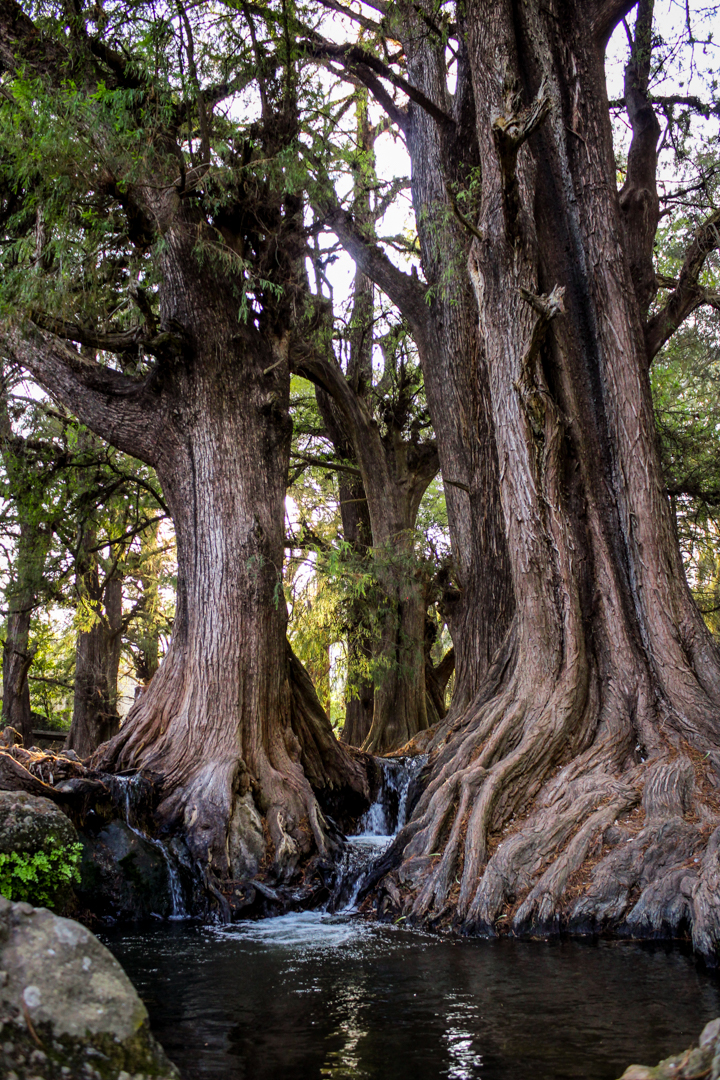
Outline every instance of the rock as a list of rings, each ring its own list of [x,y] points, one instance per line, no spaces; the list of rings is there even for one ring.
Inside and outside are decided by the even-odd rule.
[[[81,903],[97,916],[126,920],[143,920],[155,915],[165,918],[172,912],[168,867],[161,850],[121,821],[113,820],[95,836],[81,834],[83,853],[80,869],[81,881],[77,891]]]
[[[49,799],[20,792],[0,791],[0,853],[15,853],[34,854],[49,847],[70,845],[78,842],[78,835],[70,819]]]
[[[620,1080],[698,1080],[698,1078],[710,1078],[710,1080],[720,1080],[720,1018],[707,1024],[700,1036],[698,1047],[691,1048],[683,1053],[665,1059],[654,1067],[631,1065],[623,1074]]]
[[[265,853],[266,848],[261,818],[255,806],[252,796],[249,792],[236,801],[228,832],[228,850],[231,875],[234,880],[241,881],[254,878],[258,871]]]
[[[80,924],[26,904],[12,904],[0,897],[0,1075],[25,1080],[142,1080],[149,1078],[175,1080],[180,1076],[150,1032],[146,1009],[120,965],[97,939]]]

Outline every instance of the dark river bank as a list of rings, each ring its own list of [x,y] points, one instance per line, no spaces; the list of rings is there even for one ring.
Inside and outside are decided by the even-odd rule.
[[[154,1032],[188,1080],[323,1080],[327,1078],[493,1080],[614,1080],[632,1062],[651,1064],[694,1043],[705,1022],[720,1014],[720,981],[677,949],[621,942],[568,942],[542,943],[443,939],[394,927],[371,925],[347,914],[333,917],[309,912],[217,929],[188,923],[162,924],[148,930],[113,929],[99,934],[122,963],[148,1007]]]

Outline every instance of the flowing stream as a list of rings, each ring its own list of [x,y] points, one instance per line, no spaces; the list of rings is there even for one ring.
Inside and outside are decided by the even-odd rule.
[[[363,874],[404,822],[410,785],[423,761],[383,762],[384,783],[357,836],[349,837],[342,912],[314,911],[214,927],[179,921],[142,929],[116,926],[100,935],[119,959],[147,1004],[154,1032],[187,1080],[393,1080],[406,1076],[415,1080],[525,1080],[615,1080],[632,1061],[651,1064],[692,1044],[706,1021],[720,1014],[720,982],[677,948],[620,942],[519,942],[511,940],[451,939],[369,922],[352,912]]]

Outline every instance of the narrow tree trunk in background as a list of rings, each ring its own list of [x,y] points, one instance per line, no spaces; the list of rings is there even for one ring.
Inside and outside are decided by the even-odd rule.
[[[123,614],[123,578],[116,570],[105,582],[104,591],[104,604],[105,620],[103,640],[103,664],[105,672],[105,679],[108,690],[108,714],[119,717],[119,704],[118,689],[119,667],[122,648]]]
[[[372,725],[361,747],[367,752],[381,754],[399,748],[428,726],[426,701],[424,643],[426,595],[415,565],[414,545],[415,525],[421,498],[437,471],[437,457],[434,447],[406,443],[400,431],[390,430],[383,437],[362,398],[352,391],[341,372],[325,365],[320,378],[327,381],[327,391],[343,415],[352,449],[352,456],[360,468],[372,534],[372,555],[380,588],[379,609],[372,615],[379,627],[379,640],[373,648],[373,664],[376,670]],[[317,396],[329,427],[334,415],[321,391]]]
[[[371,543],[371,529],[366,497],[362,483],[348,483],[339,480],[340,508],[344,540],[351,544],[355,555],[360,558],[366,557]],[[352,691],[346,697],[346,715],[342,735],[342,741],[359,748],[366,739],[372,723],[374,692],[372,679],[355,674]],[[350,671],[360,672],[372,663],[372,652],[364,626],[367,620],[363,602],[355,599],[350,606],[347,629]]]
[[[93,549],[97,538],[95,530],[91,525],[85,525],[77,554],[76,586],[79,599],[85,602],[96,618],[90,629],[77,631],[73,713],[71,727],[65,742],[65,749],[72,749],[82,758],[87,757],[119,730],[119,718],[117,710],[117,683],[122,623],[122,579],[111,577],[101,585],[97,554]]]
[[[134,653],[135,677],[142,686],[146,686],[153,677],[159,666],[159,631],[157,623],[159,592],[158,575],[152,555],[157,539],[158,528],[156,524],[150,531],[144,531],[141,538],[141,555],[145,560],[141,568],[140,579],[142,593],[139,604],[141,611],[139,623],[141,629],[137,639],[137,649]]]
[[[2,714],[3,726],[10,725],[21,733],[25,747],[32,744],[33,731],[28,674],[35,654],[30,642],[30,630],[32,615],[37,603],[38,595],[50,542],[50,533],[34,528],[30,523],[21,523],[12,582],[7,594],[8,616],[3,647],[3,693]]]
[[[346,377],[332,361],[308,371],[318,384],[317,401],[331,439],[339,452],[358,463],[365,500],[362,528],[370,527],[373,559],[381,596],[379,610],[370,614],[380,628],[376,640],[370,647],[375,674],[372,720],[361,744],[364,751],[379,754],[399,748],[428,726],[425,681],[424,640],[426,597],[414,566],[414,530],[421,498],[439,469],[434,445],[414,445],[391,420],[382,435],[368,396],[372,388],[373,288],[368,278],[358,270],[356,274],[352,326],[351,354]],[[357,735],[353,730],[353,741],[367,725],[368,686],[364,697],[348,704],[358,716]],[[351,534],[361,523],[350,516],[354,501],[345,499]],[[359,625],[368,619],[358,603]],[[351,649],[368,647],[351,641]]]

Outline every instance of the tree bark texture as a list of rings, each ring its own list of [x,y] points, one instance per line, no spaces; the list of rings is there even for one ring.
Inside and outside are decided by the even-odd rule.
[[[273,865],[286,877],[313,848],[325,853],[327,844],[323,819],[300,761],[302,749],[290,723],[291,700],[285,642],[286,618],[282,586],[284,500],[289,451],[287,337],[268,338],[238,323],[235,307],[213,284],[199,281],[195,261],[183,238],[170,236],[165,266],[167,317],[181,322],[192,333],[191,356],[168,376],[167,393],[173,404],[155,466],[175,523],[178,564],[177,608],[172,641],[162,666],[128,718],[119,737],[97,758],[123,768],[137,766],[162,774],[164,798],[157,813],[165,822],[181,820],[193,853],[219,876],[227,875],[227,832],[235,794],[251,788],[268,825]]]
[[[35,653],[30,641],[30,630],[32,615],[37,603],[51,537],[49,531],[41,530],[27,522],[21,522],[12,580],[7,599],[9,609],[3,645],[3,691],[2,714],[3,725],[10,725],[22,735],[25,746],[32,745],[33,729],[28,675]]]
[[[504,2],[472,6],[469,43],[482,174],[482,198],[469,265],[478,305],[481,348],[487,364],[505,529],[516,605],[514,622],[473,704],[435,750],[429,784],[396,846],[405,913],[411,920],[451,921],[468,932],[548,934],[563,929],[644,935],[691,934],[697,951],[714,958],[720,938],[720,801],[720,656],[687,590],[660,470],[647,365],[638,259],[628,246],[615,169],[604,74],[605,6],[562,2],[515,4]]]
[[[472,235],[455,215],[456,194],[476,182],[480,161],[469,60],[461,33],[456,88],[452,101],[448,92],[445,49],[438,35],[420,31],[418,10],[400,4],[399,31],[407,57],[409,81],[455,121],[452,131],[443,128],[422,108],[411,102],[408,109],[408,144],[412,173],[412,191],[424,276],[432,290],[424,331],[418,338],[427,399],[436,436],[445,492],[457,588],[446,589],[445,610],[455,647],[456,675],[449,723],[464,710],[476,694],[486,672],[507,631],[513,611],[512,585],[502,515],[486,359],[478,326],[477,304],[465,269]]]
[[[288,332],[281,327],[239,322],[233,287],[218,274],[203,271],[195,252],[196,225],[186,223],[171,188],[170,206],[159,204],[156,216],[168,222],[162,256],[161,323],[183,328],[183,356],[160,364],[151,381],[132,383],[102,368],[72,370],[76,360],[48,334],[27,330],[12,337],[15,356],[94,430],[155,467],[175,525],[178,565],[177,608],[172,641],[162,665],[129,714],[119,734],[96,753],[94,763],[105,770],[136,768],[155,775],[161,799],[156,815],[161,826],[182,828],[194,857],[216,878],[229,877],[229,832],[237,799],[250,792],[267,825],[265,868],[282,880],[292,875],[301,859],[314,852],[326,853],[332,841],[301,760],[308,754],[315,759],[314,782],[329,789],[345,786],[364,796],[368,787],[362,767],[348,757],[332,735],[328,719],[306,704],[306,688],[291,680],[285,640],[286,612],[281,586],[284,510],[290,431],[289,417]],[[305,748],[293,730],[292,719],[309,711],[314,715],[301,729],[314,745]]]
[[[95,621],[89,630],[78,630],[75,651],[76,660],[72,723],[64,745],[64,749],[72,749],[82,758],[88,757],[103,743],[119,732],[120,722],[117,705],[117,685],[122,636],[122,578],[111,575],[101,584],[97,555],[92,549],[96,541],[96,533],[91,525],[85,525],[77,554],[77,594],[84,600],[95,615]]]

